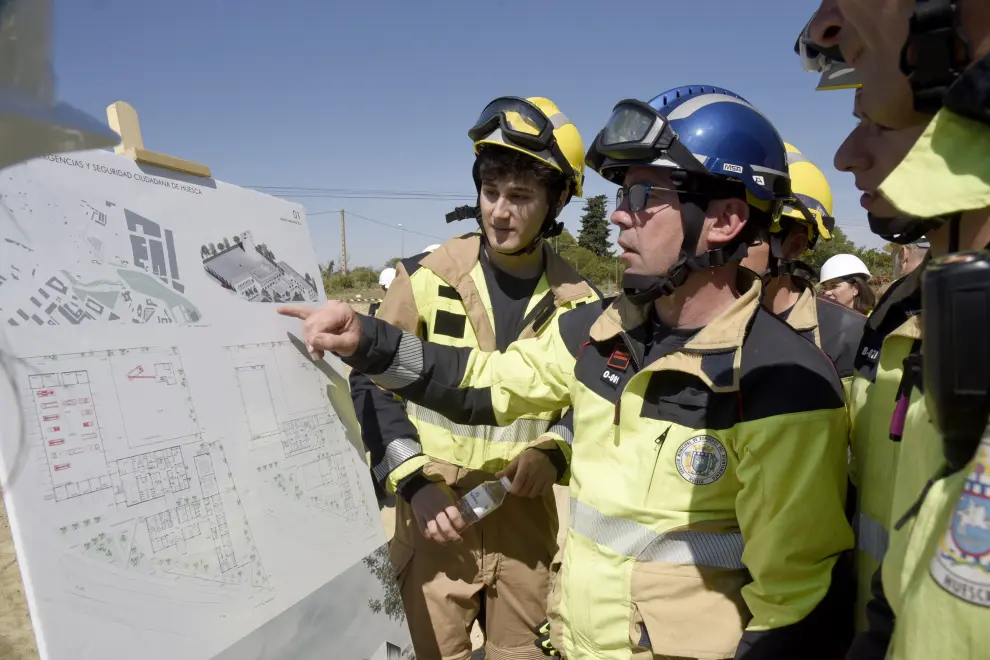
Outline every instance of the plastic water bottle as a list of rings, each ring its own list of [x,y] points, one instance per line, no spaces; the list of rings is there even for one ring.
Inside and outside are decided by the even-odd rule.
[[[473,489],[464,495],[459,502],[459,507],[462,518],[469,525],[474,524],[495,510],[503,503],[512,483],[507,476],[500,479],[486,482]]]

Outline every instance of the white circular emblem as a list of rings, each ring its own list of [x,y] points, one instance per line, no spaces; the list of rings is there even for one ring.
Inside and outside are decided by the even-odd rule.
[[[711,436],[703,435],[691,438],[680,445],[675,456],[675,465],[680,475],[687,481],[696,485],[706,485],[717,481],[724,473],[727,467],[728,459],[726,450],[719,440]]]

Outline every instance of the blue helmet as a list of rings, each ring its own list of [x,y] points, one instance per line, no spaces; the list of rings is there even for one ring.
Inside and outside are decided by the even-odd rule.
[[[663,276],[625,275],[623,285],[627,296],[637,303],[645,303],[672,292],[683,283],[691,272],[740,260],[746,255],[752,231],[742,235],[732,243],[697,254],[699,239],[705,219],[704,199],[744,197],[755,211],[750,217],[750,223],[761,231],[767,232],[772,221],[792,198],[785,143],[769,120],[741,96],[725,89],[711,86],[683,86],[660,94],[647,103],[631,99],[618,102],[606,125],[596,137],[586,156],[586,164],[610,181],[621,185],[629,168],[635,166],[661,167],[673,170],[672,181],[679,191],[690,194],[682,199],[682,219],[684,234],[679,260]]]
[[[740,181],[756,200],[783,202],[791,196],[785,144],[773,124],[759,111],[741,96],[725,89],[711,86],[683,86],[662,93],[647,103],[633,100],[623,101],[616,105],[606,127],[600,132],[588,153],[587,164],[608,180],[619,184],[629,166],[642,165],[673,168],[691,174],[708,174],[726,179]]]

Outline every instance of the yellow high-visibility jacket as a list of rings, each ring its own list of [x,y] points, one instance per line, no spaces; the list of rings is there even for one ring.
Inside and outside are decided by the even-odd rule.
[[[854,374],[847,400],[850,418],[851,478],[856,494],[855,516],[857,597],[856,618],[857,632],[867,630],[867,606],[872,594],[872,584],[888,547],[895,474],[907,399],[917,374],[905,372],[905,361],[912,353],[918,359],[920,348],[920,279],[922,267],[891,285],[868,320],[856,357]]]
[[[970,464],[958,473],[939,479],[945,462],[940,434],[934,426],[921,389],[923,378],[920,371],[911,390],[893,481],[890,543],[882,565],[882,592],[878,590],[870,608],[870,634],[862,636],[866,641],[875,640],[872,655],[865,653],[854,657],[900,660],[950,660],[986,657],[990,648],[990,556],[990,443],[985,439]],[[990,127],[944,109],[938,113],[898,167],[881,185],[881,193],[907,216],[932,217],[990,207]],[[916,318],[909,337],[887,337],[880,356],[885,361],[889,344],[901,343],[901,353],[908,340],[927,341]],[[980,89],[977,79],[965,84],[961,78],[953,87],[962,90]],[[987,69],[973,66],[963,76],[987,77]],[[922,505],[915,516],[906,516],[920,500]],[[888,649],[883,643],[884,636],[891,641]]]
[[[497,473],[527,447],[559,446],[565,461],[570,458],[570,424],[554,425],[561,417],[559,409],[523,415],[507,426],[457,424],[434,410],[407,401],[405,407],[355,372],[351,377],[351,389],[364,440],[372,454],[373,474],[391,493],[433,461],[440,461],[444,469],[458,468]],[[436,344],[489,351],[497,351],[491,298],[479,258],[482,240],[477,232],[446,241],[436,250],[403,260],[397,264],[397,274],[375,316]],[[536,337],[551,328],[554,317],[583,304],[600,300],[598,292],[544,243],[545,270],[529,301],[519,338]]]
[[[740,298],[680,349],[643,365],[647,339],[652,337],[652,306],[636,307],[625,298],[580,308],[558,317],[541,337],[516,342],[503,354],[432,344],[370,317],[362,317],[364,333],[358,353],[344,361],[370,375],[376,383],[460,423],[505,425],[522,416],[572,406],[575,431],[571,464],[571,512],[562,565],[551,595],[554,645],[569,659],[629,659],[646,654],[703,658],[837,657],[834,624],[847,597],[830,590],[838,557],[854,545],[844,511],[847,477],[847,421],[841,385],[827,356],[760,305],[760,282],[740,271]]]

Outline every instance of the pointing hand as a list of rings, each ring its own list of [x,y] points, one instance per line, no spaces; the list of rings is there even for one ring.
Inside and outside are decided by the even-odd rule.
[[[361,328],[357,313],[347,304],[339,301],[328,301],[326,305],[319,307],[297,306],[281,306],[276,309],[279,314],[303,320],[303,340],[313,359],[322,359],[326,350],[347,358],[357,351],[361,335]]]

